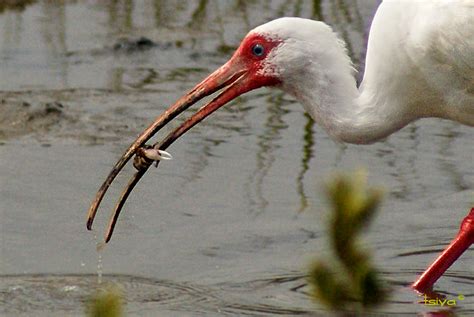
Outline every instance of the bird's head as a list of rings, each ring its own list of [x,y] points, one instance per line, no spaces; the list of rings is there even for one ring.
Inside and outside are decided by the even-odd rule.
[[[260,87],[285,86],[294,81],[299,81],[308,75],[308,67],[320,58],[323,62],[326,56],[332,56],[331,46],[325,43],[329,41],[338,41],[336,36],[329,26],[321,22],[300,18],[286,17],[271,21],[252,30],[245,36],[238,48],[228,62],[222,66],[200,83],[197,87],[206,87],[207,92],[213,92],[215,87],[223,83],[235,93],[241,94]]]
[[[216,110],[242,94],[261,87],[269,87],[276,86],[291,92],[288,87],[298,84],[305,85],[311,75],[308,70],[308,66],[318,64],[313,61],[319,58],[318,54],[328,56],[333,53],[326,49],[326,45],[318,46],[315,38],[323,44],[326,38],[336,36],[325,23],[299,18],[290,18],[286,17],[274,20],[255,28],[248,33],[230,59],[223,65],[209,75],[183,96],[151,125],[137,140],[141,145],[160,128],[186,109],[204,98],[217,92],[221,91],[215,98],[201,108],[178,128],[172,138],[162,142],[161,147],[166,147],[177,138]]]
[[[222,90],[212,101],[200,109],[186,124],[192,126],[222,106],[239,96],[252,90],[262,87],[277,87],[291,94],[304,104],[305,97],[310,96],[316,91],[322,95],[328,94],[325,83],[336,74],[346,74],[345,68],[349,68],[351,63],[346,54],[344,43],[339,40],[337,36],[328,25],[322,22],[293,17],[286,17],[274,20],[259,26],[252,30],[246,35],[237,49],[227,62],[212,73],[181,98],[175,105],[169,108],[167,112],[172,111],[176,108],[183,110],[205,97]]]
[[[89,211],[87,227],[90,229],[98,207],[103,196],[115,177],[133,155],[137,153],[154,134],[186,109],[205,97],[221,91],[215,98],[205,105],[162,140],[155,145],[155,149],[164,150],[189,129],[221,107],[237,97],[249,91],[265,86],[279,86],[284,89],[289,86],[307,72],[306,66],[311,62],[311,51],[314,47],[313,37],[318,28],[327,31],[328,27],[324,23],[298,18],[281,18],[267,23],[256,28],[249,32],[231,58],[223,65],[208,76],[194,87],[163,113],[144,131],[128,149],[114,167],[98,193]],[[114,224],[111,224],[109,231],[107,241],[110,237]],[[117,214],[123,204],[119,203]],[[129,194],[124,195],[125,199]]]
[[[326,57],[331,58],[333,53],[324,42],[336,40],[336,35],[332,32],[331,28],[322,22],[299,18],[286,17],[274,20],[253,29],[246,35],[237,49],[228,61],[208,76],[182,97],[170,108],[165,113],[176,115],[205,97],[221,91],[213,100],[204,106],[194,115],[188,121],[186,130],[203,119],[222,106],[239,96],[252,90],[262,87],[271,87],[276,86],[291,92],[291,89],[285,89],[294,85],[304,85],[312,75],[314,81],[314,73],[310,73],[308,66],[320,65],[314,61],[320,59],[324,63]]]

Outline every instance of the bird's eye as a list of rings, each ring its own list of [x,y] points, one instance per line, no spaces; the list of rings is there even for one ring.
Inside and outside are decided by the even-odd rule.
[[[260,56],[264,55],[265,50],[263,46],[260,44],[255,44],[254,46],[253,44],[252,51],[253,55],[260,57]]]

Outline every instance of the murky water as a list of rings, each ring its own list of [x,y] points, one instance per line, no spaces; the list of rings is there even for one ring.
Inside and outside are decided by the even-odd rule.
[[[467,316],[474,314],[474,253],[468,250],[438,283],[435,289],[450,299],[465,295],[453,308],[418,305],[419,298],[406,287],[453,237],[473,201],[474,171],[473,167],[474,129],[439,120],[425,120],[412,124],[383,142],[368,146],[345,146],[335,143],[305,115],[301,106],[279,91],[259,90],[241,98],[207,119],[169,149],[176,159],[150,171],[129,199],[112,241],[102,252],[103,283],[114,283],[125,291],[127,316],[298,315],[327,314],[308,298],[304,272],[313,258],[328,255],[324,228],[326,204],[321,186],[336,171],[350,171],[358,167],[368,168],[370,181],[387,189],[383,208],[366,237],[385,277],[395,289],[391,301],[376,314],[409,315],[439,311]],[[0,6],[0,225],[0,316],[83,316],[85,299],[97,288],[97,256],[93,234],[85,230],[85,213],[97,188],[124,149],[151,120],[207,74],[224,62],[248,30],[275,17],[292,15],[322,19],[334,26],[346,41],[358,68],[363,60],[366,30],[378,1],[218,1],[32,1],[18,10]],[[99,214],[94,233],[101,237],[110,209],[126,178],[119,178]]]

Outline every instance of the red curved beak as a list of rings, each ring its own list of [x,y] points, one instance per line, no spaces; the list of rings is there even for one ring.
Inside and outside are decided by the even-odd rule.
[[[107,190],[115,178],[130,159],[152,136],[168,123],[185,110],[203,98],[225,88],[220,94],[207,104],[199,109],[199,110],[154,147],[163,150],[170,145],[178,138],[199,122],[224,105],[233,99],[242,94],[267,84],[262,80],[255,80],[253,72],[249,71],[245,64],[240,61],[236,53],[230,60],[207,77],[186,94],[180,98],[177,102],[156,118],[154,122],[139,135],[137,139],[133,142],[114,166],[106,179],[99,189],[89,209],[87,217],[87,229],[91,230],[93,222],[99,206]],[[109,229],[106,236],[106,242],[110,239],[114,227],[120,211],[131,190],[127,188],[127,192],[124,191],[109,224]],[[129,187],[133,188],[144,172],[129,183]]]

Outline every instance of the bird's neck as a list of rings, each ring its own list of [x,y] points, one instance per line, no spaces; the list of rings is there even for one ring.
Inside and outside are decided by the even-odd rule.
[[[385,98],[384,89],[380,84],[372,80],[371,76],[365,76],[359,90],[357,87],[352,64],[343,46],[336,53],[332,52],[329,56],[324,56],[324,63],[310,62],[305,71],[307,80],[285,83],[283,89],[296,97],[315,121],[325,129],[331,137],[337,140],[349,143],[364,144],[376,142],[384,138],[403,127],[411,121],[415,119],[405,106],[396,100]]]
[[[348,143],[363,144],[370,144],[384,139],[393,133],[401,129],[417,117],[408,111],[404,104],[397,100],[386,99],[362,85],[350,104],[346,104],[341,107],[346,110],[339,116],[339,120],[332,127],[335,131],[337,137],[341,140]]]

